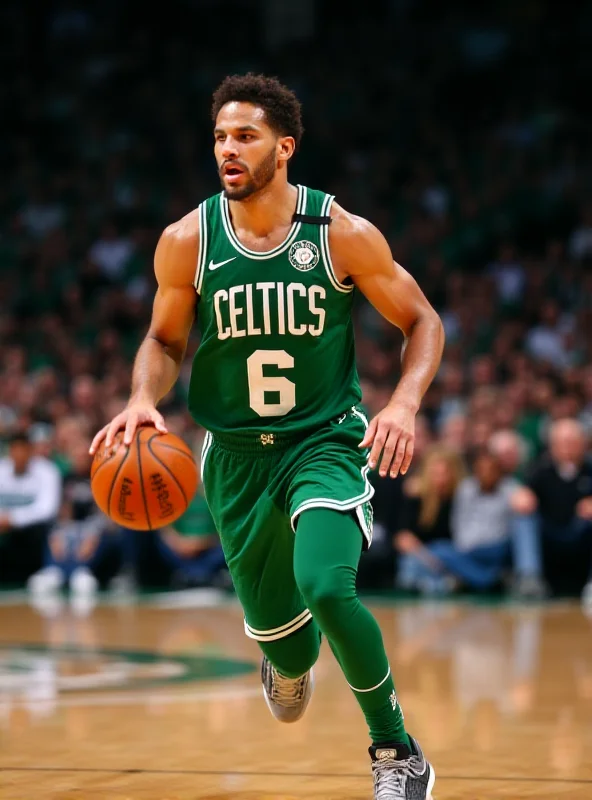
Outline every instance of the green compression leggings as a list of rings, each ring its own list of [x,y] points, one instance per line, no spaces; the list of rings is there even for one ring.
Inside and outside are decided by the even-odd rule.
[[[294,678],[307,671],[315,662],[318,656],[321,633],[325,636],[365,716],[373,744],[408,743],[402,712],[396,697],[394,685],[379,626],[373,616],[361,603],[356,592],[356,575],[362,547],[362,534],[352,514],[316,507],[303,512],[298,521],[294,552],[294,573],[298,587],[314,621],[287,638],[259,644],[278,672]]]

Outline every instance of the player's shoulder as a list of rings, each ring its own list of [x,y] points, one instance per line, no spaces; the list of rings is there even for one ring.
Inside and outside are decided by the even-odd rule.
[[[342,232],[347,235],[362,233],[370,229],[376,229],[370,221],[345,209],[345,208],[335,201],[331,205],[330,213],[331,219],[331,229],[335,231]]]
[[[156,247],[154,263],[157,280],[162,285],[168,284],[181,286],[193,283],[198,257],[200,241],[199,209],[194,209],[179,219],[169,224],[163,229]]]
[[[179,219],[172,222],[167,225],[162,232],[161,236],[161,240],[169,244],[177,245],[192,244],[196,244],[199,242],[200,230],[200,213],[199,207],[192,210]]]
[[[392,257],[384,236],[374,224],[365,218],[348,211],[338,204],[333,202],[331,209],[331,223],[329,227],[329,244],[332,260],[338,272],[343,275],[352,277],[366,271],[369,265],[375,265],[383,262],[392,265]]]
[[[173,257],[177,260],[186,258],[191,259],[196,258],[199,247],[200,237],[200,213],[198,207],[177,220],[167,225],[162,232],[157,247],[157,257]]]
[[[348,244],[357,241],[361,243],[368,242],[377,237],[382,237],[382,235],[377,227],[371,222],[365,218],[348,211],[334,201],[330,209],[331,223],[329,230],[330,238],[332,243],[336,241]]]

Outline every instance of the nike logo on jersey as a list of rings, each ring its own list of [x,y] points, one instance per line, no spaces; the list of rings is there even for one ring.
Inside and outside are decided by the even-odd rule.
[[[217,269],[234,260],[237,257],[233,257],[219,263],[215,263],[213,262],[215,261],[211,260],[208,266],[208,270],[213,270]]]

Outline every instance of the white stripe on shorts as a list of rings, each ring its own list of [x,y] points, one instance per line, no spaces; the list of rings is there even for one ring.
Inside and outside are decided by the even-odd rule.
[[[274,641],[288,636],[306,625],[312,618],[311,612],[306,608],[302,613],[288,623],[273,629],[265,630],[258,630],[249,626],[246,620],[244,622],[245,632],[248,637],[263,642]]]

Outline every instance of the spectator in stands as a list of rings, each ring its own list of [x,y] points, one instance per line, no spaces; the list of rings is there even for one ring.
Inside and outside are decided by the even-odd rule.
[[[441,370],[441,376],[439,381],[442,393],[442,397],[439,406],[436,423],[438,430],[441,430],[448,420],[455,417],[464,415],[467,405],[467,401],[464,383],[463,371],[461,367],[453,364],[454,365],[445,365]]]
[[[583,260],[592,258],[592,204],[589,203],[582,208],[581,213],[581,224],[574,230],[569,238],[568,246],[570,255],[575,259],[583,261]]]
[[[171,579],[172,585],[176,588],[203,587],[217,585],[227,574],[224,556],[217,532],[203,493],[198,489],[186,511],[178,520],[158,533],[158,548],[163,559],[172,572]]]
[[[515,246],[511,243],[505,243],[499,248],[498,259],[489,265],[488,272],[493,278],[498,296],[503,305],[513,307],[519,305],[523,296],[525,285],[525,274],[523,266],[517,257]]]
[[[98,589],[97,569],[116,548],[115,527],[95,505],[90,486],[90,459],[87,441],[78,438],[71,446],[69,457],[70,468],[64,479],[62,501],[58,519],[50,533],[45,555],[44,567],[29,578],[28,589],[37,594],[55,591],[68,583],[70,590],[77,595],[94,595]]]
[[[441,443],[461,454],[465,452],[468,442],[468,418],[463,414],[454,414],[446,419],[441,431]]]
[[[0,582],[23,583],[33,572],[41,567],[48,531],[58,513],[61,496],[61,476],[56,466],[49,459],[33,454],[33,446],[27,433],[19,432],[11,437],[8,454],[0,460]]]
[[[485,448],[475,458],[471,475],[461,483],[454,499],[452,524],[453,532],[453,549],[445,545],[434,551],[449,570],[466,585],[478,590],[492,588],[500,581],[503,569],[510,563],[510,545],[511,497],[517,485],[514,479],[505,475],[498,458]]]
[[[121,280],[125,274],[125,269],[133,254],[133,243],[127,238],[120,235],[114,220],[107,220],[103,226],[100,238],[90,247],[89,256],[91,261],[97,265],[105,277],[111,281]]]
[[[384,148],[360,129],[374,106],[358,62],[373,63],[376,42],[411,41],[421,3],[399,2],[396,31],[368,3],[359,7],[358,60],[352,60],[319,17],[306,44],[315,59],[277,61],[264,42],[245,36],[233,47],[234,60],[264,71],[276,63],[286,84],[297,86],[308,112],[307,144],[296,161],[300,182],[328,190],[346,207],[367,217],[384,231],[398,260],[415,275],[441,315],[448,335],[442,368],[417,417],[416,455],[409,475],[394,482],[369,475],[376,489],[374,545],[363,557],[359,575],[363,586],[392,585],[394,566],[393,534],[397,531],[402,489],[421,463],[422,440],[434,437],[466,458],[491,441],[506,474],[516,474],[516,431],[528,443],[527,463],[542,451],[553,419],[576,414],[592,432],[592,310],[592,208],[589,189],[592,155],[586,136],[585,105],[561,90],[578,81],[582,39],[580,14],[557,15],[557,36],[528,43],[528,82],[506,80],[522,56],[511,46],[487,64],[492,92],[473,93],[475,74],[471,59],[430,57],[431,43],[455,32],[455,8],[440,3],[440,14],[420,14],[423,35],[417,47],[397,47],[397,69],[381,71],[379,95],[390,99],[381,112],[395,134]],[[174,59],[154,17],[110,14],[108,42],[99,14],[66,8],[28,25],[27,4],[7,0],[2,20],[10,46],[3,49],[6,90],[0,93],[0,105],[11,122],[0,130],[3,176],[0,192],[0,438],[17,429],[30,428],[38,454],[50,456],[64,474],[70,469],[71,439],[88,437],[127,402],[132,357],[150,317],[154,284],[152,255],[162,229],[220,188],[206,143],[211,133],[207,109],[217,70],[216,41],[207,35],[203,6],[223,24],[223,4],[183,3],[188,22],[174,42]],[[372,414],[388,401],[399,372],[398,335],[358,293],[353,313],[365,405]],[[168,420],[183,412],[181,435],[188,439],[196,430],[183,404],[191,358],[200,341],[195,325],[175,391],[162,402]],[[476,123],[468,131],[464,114],[454,112],[458,93],[472,96]],[[28,78],[22,53],[35,53],[28,66],[52,80]],[[187,71],[197,44],[204,69]],[[169,97],[164,112],[154,119],[153,108],[159,96]],[[417,87],[417,58],[430,64]],[[149,558],[161,566],[153,539]],[[548,63],[554,63],[555,82],[548,81]],[[331,75],[342,76],[338,93]],[[440,107],[420,101],[435,96]],[[341,146],[333,146],[337,128]]]
[[[546,580],[560,590],[573,589],[574,580],[584,586],[582,598],[587,604],[592,602],[592,463],[587,456],[588,442],[584,428],[577,420],[568,418],[554,421],[549,430],[549,451],[534,465],[522,486],[514,494],[512,504],[516,514],[514,539],[516,548],[515,559],[517,574],[516,592],[519,596],[542,595],[547,591]]]
[[[511,557],[511,499],[517,485],[516,480],[504,476],[497,458],[485,448],[474,459],[472,474],[462,480],[458,487],[453,500],[451,524],[452,541],[442,539],[431,542],[427,547],[429,557],[423,560],[417,584],[423,593],[436,594],[447,593],[460,586],[477,591],[492,589],[500,584],[505,569],[509,566]]]
[[[416,473],[420,470],[424,455],[431,443],[432,437],[428,421],[422,413],[416,416],[414,458],[406,475],[393,480],[389,477],[381,478],[376,469],[370,473],[370,479],[375,489],[375,493],[372,501],[374,516],[372,546],[363,553],[358,573],[358,584],[360,588],[392,588],[395,565],[395,554],[392,542],[393,536],[400,528],[400,516],[403,499],[404,489],[408,482],[415,480]]]
[[[432,542],[451,540],[452,501],[458,486],[464,477],[464,462],[456,451],[442,446],[434,446],[426,454],[421,464],[419,474],[408,480],[403,496],[399,518],[399,530],[394,534],[393,542],[398,555],[397,586],[406,590],[419,588],[420,579],[426,575],[421,567],[424,562],[431,566],[437,566],[429,551],[429,546]]]
[[[492,434],[489,440],[489,448],[496,457],[505,476],[519,478],[523,473],[524,468],[528,460],[528,449],[525,441],[516,431],[509,429],[501,429]]]
[[[537,360],[553,365],[557,369],[564,369],[572,363],[572,355],[569,348],[567,334],[571,333],[573,321],[569,315],[562,315],[558,303],[553,299],[549,298],[544,303],[540,311],[539,323],[528,332],[525,343],[526,352]]]

